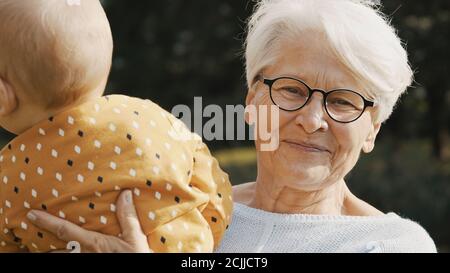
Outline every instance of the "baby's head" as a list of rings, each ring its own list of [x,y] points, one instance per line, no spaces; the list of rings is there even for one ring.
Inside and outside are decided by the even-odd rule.
[[[0,126],[13,133],[19,134],[43,119],[64,109],[83,102],[88,99],[102,95],[109,75],[112,58],[113,43],[109,23],[99,0],[0,0]]]

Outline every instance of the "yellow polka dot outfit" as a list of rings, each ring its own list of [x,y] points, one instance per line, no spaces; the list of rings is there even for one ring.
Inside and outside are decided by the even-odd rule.
[[[218,246],[230,220],[232,209],[231,186],[229,180],[198,135],[192,133],[177,119],[151,101],[119,95],[111,95],[94,100],[41,122],[6,145],[0,153],[0,252],[14,252],[19,251],[46,252],[56,249],[66,249],[66,243],[59,240],[53,235],[32,225],[25,216],[30,209],[43,210],[87,229],[116,236],[120,236],[120,228],[116,215],[115,203],[122,189],[131,189],[134,194],[134,201],[143,230],[153,251],[158,252],[209,252]]]

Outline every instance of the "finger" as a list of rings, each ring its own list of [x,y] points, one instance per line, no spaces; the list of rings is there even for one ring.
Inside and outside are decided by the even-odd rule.
[[[81,246],[86,247],[90,247],[94,246],[95,242],[99,242],[99,234],[86,230],[70,222],[41,211],[37,211],[33,210],[27,214],[28,219],[35,225],[53,234],[58,238],[66,242],[72,242],[70,241],[78,242]]]
[[[147,243],[146,241],[146,237],[142,230],[137,214],[133,201],[132,192],[129,190],[125,190],[127,191],[122,192],[118,199],[117,204],[117,215],[119,223],[121,227],[122,233],[122,239],[131,244],[134,244],[143,240]]]

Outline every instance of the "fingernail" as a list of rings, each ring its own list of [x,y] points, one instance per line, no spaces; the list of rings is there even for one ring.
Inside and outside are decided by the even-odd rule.
[[[132,195],[131,191],[128,190],[126,193],[125,200],[127,204],[132,204]]]
[[[31,211],[27,214],[27,218],[32,221],[36,221],[37,219],[37,215],[32,211]]]

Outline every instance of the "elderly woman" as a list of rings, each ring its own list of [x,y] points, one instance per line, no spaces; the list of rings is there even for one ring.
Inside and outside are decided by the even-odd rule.
[[[376,138],[382,123],[388,119],[398,99],[411,83],[412,75],[405,50],[394,29],[371,2],[359,0],[264,0],[259,2],[249,24],[246,47],[247,77],[249,89],[246,101],[248,105],[263,106],[275,105],[280,109],[278,127],[270,129],[279,133],[279,147],[273,151],[264,151],[260,148],[264,141],[256,139],[258,174],[255,182],[234,187],[235,209],[232,222],[217,252],[436,252],[435,245],[425,230],[416,223],[392,213],[385,214],[353,195],[346,185],[345,176],[353,169],[361,153],[370,153],[374,148]],[[133,207],[129,191],[123,193],[118,203],[118,214],[123,230],[123,238],[117,238],[86,231],[77,226],[41,212],[33,212],[32,220],[38,225],[51,231],[64,240],[80,242],[86,251],[110,252],[114,251],[137,252],[150,250],[142,232]]]

